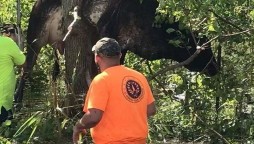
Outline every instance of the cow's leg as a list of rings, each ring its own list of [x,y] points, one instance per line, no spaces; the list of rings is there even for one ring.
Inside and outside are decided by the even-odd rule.
[[[26,62],[23,67],[23,72],[20,79],[19,84],[15,93],[14,100],[14,102],[18,104],[17,107],[18,107],[22,106],[20,105],[23,99],[23,95],[25,84],[27,80],[31,73],[33,67],[37,59],[37,58],[42,46],[40,46],[37,44],[33,44],[28,47],[28,51],[26,57]]]

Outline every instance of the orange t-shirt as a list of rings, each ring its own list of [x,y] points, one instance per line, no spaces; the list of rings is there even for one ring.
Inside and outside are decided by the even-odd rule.
[[[150,87],[145,77],[140,73],[136,71],[126,67],[122,66],[115,66],[107,69],[95,77],[90,86],[87,95],[85,105],[83,111],[87,113],[87,109],[94,108],[104,111],[103,115],[101,120],[95,127],[91,128],[91,135],[94,141],[94,143],[99,144],[113,143],[126,144],[132,143],[133,144],[145,144],[148,133],[147,110],[147,106],[153,102],[154,100]]]

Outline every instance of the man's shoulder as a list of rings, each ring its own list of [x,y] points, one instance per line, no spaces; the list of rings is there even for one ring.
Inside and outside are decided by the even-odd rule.
[[[105,79],[106,75],[104,72],[102,72],[98,74],[94,77],[93,81],[98,82],[99,81],[103,81],[101,80]]]
[[[126,69],[129,69],[127,70],[138,76],[143,77],[144,75],[140,72],[134,69],[126,67]]]
[[[4,41],[2,42],[6,41],[9,42],[7,41],[11,42],[15,42],[10,38],[5,36],[0,36],[0,40],[1,42]]]
[[[5,45],[6,46],[15,44],[15,43],[11,38],[3,36],[0,36],[0,43],[1,45]]]

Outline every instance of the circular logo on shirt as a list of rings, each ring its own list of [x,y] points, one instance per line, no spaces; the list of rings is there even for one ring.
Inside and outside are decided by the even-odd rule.
[[[123,93],[126,99],[131,102],[135,103],[140,101],[143,97],[143,87],[140,81],[137,79],[133,77],[125,77],[123,81],[122,86]]]

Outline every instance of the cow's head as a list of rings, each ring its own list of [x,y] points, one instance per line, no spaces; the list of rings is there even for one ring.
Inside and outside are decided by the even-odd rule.
[[[189,58],[196,50],[197,46],[192,35],[189,30],[179,30],[179,23],[175,22],[170,24],[164,24],[158,28],[153,27],[156,9],[158,6],[158,2],[155,0],[144,0],[141,4],[139,0],[110,0],[106,8],[97,24],[100,32],[101,36],[105,36],[112,37],[118,40],[120,44],[125,50],[129,50],[140,56],[149,60],[153,60],[163,58],[171,59],[176,61],[181,62]],[[200,53],[191,63],[185,66],[185,67],[191,71],[196,71],[203,72],[208,75],[215,75],[218,71],[217,67],[213,54],[209,45],[208,45],[205,50]],[[207,38],[195,39],[200,45],[208,40]],[[177,31],[170,33],[165,32],[168,28],[172,28]],[[173,40],[177,40],[181,42],[178,45],[169,42]]]

